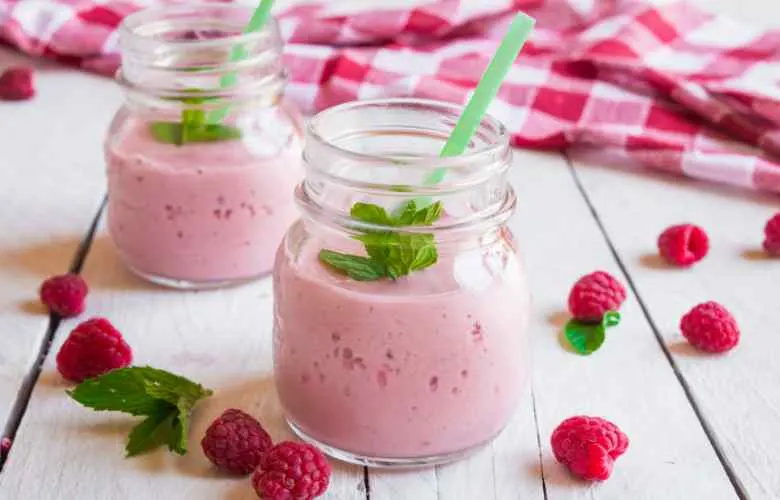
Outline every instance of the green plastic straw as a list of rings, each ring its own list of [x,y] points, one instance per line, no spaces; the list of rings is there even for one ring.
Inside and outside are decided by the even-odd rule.
[[[440,157],[446,157],[457,156],[463,153],[477,129],[492,100],[496,95],[505,77],[531,33],[535,23],[534,19],[523,13],[518,13],[512,22],[507,33],[482,76],[473,94],[440,153]],[[437,184],[444,179],[447,169],[443,167],[434,171],[425,181],[427,185]]]
[[[273,4],[273,0],[262,0],[255,10],[243,33],[251,33],[261,30],[267,23],[271,16],[271,11]],[[236,62],[244,59],[247,55],[246,48],[242,45],[237,45],[233,47],[229,56],[229,62]],[[229,112],[229,107],[226,107],[212,111],[208,115],[208,123],[217,123],[223,120]],[[220,79],[220,88],[224,89],[234,85],[237,81],[237,76],[235,72],[231,72],[223,75]]]

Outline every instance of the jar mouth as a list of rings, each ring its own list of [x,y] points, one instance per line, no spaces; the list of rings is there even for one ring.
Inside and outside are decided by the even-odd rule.
[[[312,219],[336,232],[343,233],[353,236],[360,235],[366,232],[378,232],[397,231],[405,233],[418,234],[434,233],[438,241],[443,242],[460,239],[463,233],[480,233],[500,226],[506,223],[516,210],[518,199],[511,185],[507,187],[500,202],[489,213],[475,213],[468,217],[456,218],[443,221],[438,221],[431,225],[425,226],[408,225],[404,226],[388,226],[364,222],[356,219],[346,212],[338,212],[322,205],[312,198],[302,184],[295,189],[295,200],[305,218]]]
[[[243,31],[252,14],[252,9],[244,5],[227,4],[210,2],[195,2],[186,4],[150,7],[135,12],[125,17],[119,28],[120,39],[127,40],[139,47],[152,48],[162,46],[185,49],[206,49],[220,47],[226,45],[238,45],[257,44],[278,36],[278,28],[275,20],[270,20],[261,30],[250,32]],[[162,38],[157,35],[168,33],[179,23],[194,21],[198,22],[204,31],[209,30],[220,31],[219,36],[213,36],[170,38]],[[199,31],[191,25],[186,30],[182,29],[182,33]],[[227,26],[219,26],[218,22],[228,22]],[[219,15],[208,16],[209,11]]]
[[[444,141],[463,111],[463,106],[448,102],[429,99],[400,97],[392,98],[349,102],[326,109],[311,119],[307,127],[308,140],[315,144],[309,149],[322,148],[344,160],[364,163],[369,167],[371,163],[380,164],[391,163],[402,167],[423,170],[433,170],[479,164],[484,165],[490,162],[492,158],[504,158],[509,150],[509,133],[501,122],[487,114],[482,119],[474,135],[482,137],[484,144],[476,145],[473,139],[466,151],[458,156],[446,157],[431,154],[404,156],[366,152],[338,143],[352,132],[344,127],[343,118],[372,109],[378,111],[404,108],[413,112],[422,111],[441,115],[443,127],[436,131],[438,138]],[[334,123],[338,123],[343,133],[337,136],[330,132]],[[394,133],[394,126],[388,125],[378,133]],[[435,132],[421,126],[418,131]],[[358,126],[365,126],[364,122]]]
[[[259,97],[264,101],[277,101],[287,77],[281,59],[283,42],[276,22],[271,20],[259,31],[243,33],[253,13],[250,6],[210,2],[197,2],[147,8],[126,16],[119,28],[119,40],[122,56],[122,64],[116,80],[141,102],[147,97],[169,99],[192,97],[192,90],[196,89],[199,97],[242,100],[252,100]],[[172,107],[170,102],[155,102],[162,107]]]

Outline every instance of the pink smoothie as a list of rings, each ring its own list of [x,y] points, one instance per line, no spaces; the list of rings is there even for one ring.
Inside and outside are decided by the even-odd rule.
[[[276,148],[264,148],[250,142],[256,138],[209,143],[193,143],[182,146],[160,143],[151,138],[146,122],[131,118],[109,140],[106,147],[109,189],[108,222],[110,233],[122,257],[136,272],[149,276],[200,283],[218,282],[252,278],[271,272],[275,251],[287,228],[298,217],[292,194],[302,174],[300,145],[297,136]]]
[[[496,245],[442,258],[435,266],[396,281],[356,282],[327,270],[317,259],[318,245],[306,242],[296,257],[288,249],[280,248],[275,279],[276,308],[275,323],[275,375],[279,396],[290,421],[312,439],[355,455],[386,459],[426,457],[456,453],[488,442],[508,423],[528,374],[528,336],[529,298],[520,263],[504,239]]]

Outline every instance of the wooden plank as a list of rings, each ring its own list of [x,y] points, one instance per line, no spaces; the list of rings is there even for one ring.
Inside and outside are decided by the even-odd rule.
[[[520,202],[518,214],[513,223],[519,244],[524,251],[534,302],[533,331],[535,335],[534,365],[534,389],[542,450],[545,484],[548,496],[556,500],[593,498],[614,499],[732,499],[735,495],[725,474],[634,297],[630,295],[622,309],[622,324],[610,331],[603,347],[591,356],[585,357],[571,353],[562,346],[560,330],[566,319],[566,299],[571,286],[579,276],[597,269],[603,269],[624,280],[588,208],[573,182],[568,167],[557,158],[528,153],[519,153],[514,178]],[[629,450],[618,460],[612,479],[593,488],[573,478],[553,459],[549,441],[552,431],[564,418],[580,414],[600,416],[610,419],[622,428],[631,440]],[[515,464],[518,475],[527,471],[528,464]],[[650,204],[658,199],[635,192]],[[606,193],[625,188],[613,185]]]
[[[48,327],[49,317],[36,298],[41,281],[50,275],[66,272],[102,198],[103,175],[101,141],[118,100],[118,90],[107,80],[43,63],[37,64],[5,48],[0,48],[0,69],[13,65],[31,65],[42,70],[36,73],[38,94],[33,101],[13,103],[0,101],[0,201],[0,325],[0,432],[13,433],[16,416],[13,408],[21,385],[31,371]],[[84,116],[83,102],[92,102],[88,119]]]
[[[263,280],[247,286],[207,292],[184,292],[164,289],[145,284],[123,268],[106,236],[102,234],[94,243],[83,272],[92,289],[88,309],[83,317],[103,316],[111,319],[134,349],[134,362],[172,370],[215,390],[215,395],[198,407],[192,424],[190,452],[182,459],[163,450],[133,459],[123,459],[124,440],[135,419],[118,415],[95,413],[79,406],[64,395],[65,384],[56,372],[53,355],[47,360],[41,380],[35,390],[5,472],[0,478],[0,490],[9,492],[11,498],[75,498],[87,495],[91,498],[227,498],[252,498],[253,493],[249,481],[232,479],[217,474],[199,449],[199,440],[209,423],[226,408],[239,407],[258,417],[276,440],[293,438],[284,422],[271,377],[271,352],[272,306],[271,279]],[[336,465],[329,497],[348,500],[365,499],[362,468]],[[76,321],[67,321],[53,347],[54,353]]]
[[[778,16],[780,16],[780,3],[776,2],[767,2],[760,0],[694,0],[695,3],[715,13],[722,14],[739,21],[752,25],[770,28],[778,28]],[[667,0],[653,0],[659,2]]]
[[[780,326],[774,317],[780,306],[777,286],[780,281],[780,264],[765,257],[761,249],[764,222],[780,208],[777,196],[757,194],[649,172],[629,172],[576,163],[578,175],[632,278],[663,341],[688,384],[724,453],[751,499],[780,498],[780,459],[777,454],[780,393],[777,389],[780,373],[775,354],[780,347]],[[742,331],[741,344],[726,356],[702,355],[687,344],[679,332],[679,319],[693,306],[708,299],[720,302],[734,314]],[[686,222],[697,223],[709,233],[711,244],[710,254],[691,270],[667,269],[655,256],[657,235],[667,226]]]

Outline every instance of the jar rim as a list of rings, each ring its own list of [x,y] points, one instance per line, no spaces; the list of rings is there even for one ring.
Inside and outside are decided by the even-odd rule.
[[[484,115],[478,127],[493,131],[495,140],[485,147],[465,152],[460,155],[451,157],[423,156],[405,158],[361,152],[339,145],[328,139],[320,132],[320,123],[331,118],[335,114],[351,111],[362,107],[379,106],[383,107],[400,106],[426,108],[460,116],[465,106],[445,101],[411,97],[395,97],[389,98],[352,101],[327,108],[313,116],[307,126],[307,138],[341,157],[361,162],[394,163],[408,167],[428,170],[456,166],[465,163],[479,162],[483,158],[487,159],[509,149],[509,134],[505,126],[498,120],[489,114]]]
[[[163,40],[136,31],[141,27],[155,21],[162,15],[169,15],[182,14],[202,9],[213,9],[223,11],[245,11],[251,14],[253,8],[244,4],[227,4],[211,2],[198,1],[184,4],[158,5],[141,9],[126,16],[120,24],[118,31],[120,39],[125,39],[145,45],[158,45],[163,44],[169,47],[186,47],[192,49],[209,48],[218,47],[226,44],[237,45],[252,43],[277,36],[279,31],[278,24],[272,17],[261,30],[249,32],[243,32],[243,25],[241,33],[209,39],[187,40]]]

